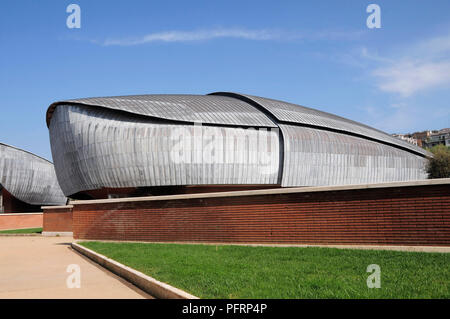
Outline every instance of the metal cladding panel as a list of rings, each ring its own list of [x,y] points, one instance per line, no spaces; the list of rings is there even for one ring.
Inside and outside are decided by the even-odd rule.
[[[103,108],[95,108],[79,105],[62,105],[55,109],[49,128],[52,152],[58,179],[64,193],[69,196],[82,191],[104,188],[116,188],[181,185],[222,184],[278,184],[280,147],[278,129],[260,129],[174,124],[161,122]]]
[[[409,143],[401,140],[383,132],[362,124],[336,115],[306,107],[286,102],[244,94],[230,93],[233,95],[244,97],[256,103],[274,116],[277,120],[294,124],[301,124],[315,126],[357,134],[401,147],[426,156],[432,156],[426,150]],[[220,97],[220,94],[230,94],[218,92],[213,94]]]
[[[0,143],[0,184],[10,193],[15,197],[20,200],[31,205],[64,205],[67,200],[60,188],[55,173],[53,164],[39,157],[25,151]]]
[[[167,120],[197,123],[242,126],[269,127],[278,127],[265,114],[249,104],[233,98],[218,96],[186,95],[138,95],[134,96],[124,96],[112,97],[90,98],[79,99],[53,103],[50,107],[47,114],[47,123],[49,125],[52,114],[58,105],[67,104],[79,104],[102,107],[131,113],[144,116],[148,116]]]
[[[342,185],[399,181],[419,180],[428,178],[424,169],[426,159],[422,157],[394,147],[356,137],[329,131],[292,125],[279,125],[284,138],[284,160],[282,180],[282,187],[304,186]]]

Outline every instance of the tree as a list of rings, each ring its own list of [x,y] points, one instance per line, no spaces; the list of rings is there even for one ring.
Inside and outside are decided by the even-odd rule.
[[[426,171],[428,174],[428,178],[432,179],[435,178],[450,178],[450,147],[445,146],[441,144],[442,145],[437,145],[428,150],[433,153],[433,157],[428,159],[426,167]]]

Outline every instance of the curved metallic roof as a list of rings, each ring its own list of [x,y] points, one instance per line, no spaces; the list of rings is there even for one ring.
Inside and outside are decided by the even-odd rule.
[[[15,197],[20,200],[31,205],[62,205],[66,203],[66,198],[59,186],[53,164],[48,161],[29,152],[1,143],[0,144],[0,184],[10,193]]]
[[[210,94],[214,96],[227,96],[239,98],[244,101],[256,103],[260,107],[271,114],[276,120],[287,123],[307,125],[308,126],[321,127],[326,129],[335,130],[358,135],[364,137],[377,140],[381,142],[390,144],[426,156],[431,155],[425,150],[412,144],[393,137],[388,134],[358,122],[353,121],[336,115],[310,108],[290,103],[277,100],[244,94],[228,92],[216,92]]]
[[[186,95],[136,95],[134,96],[127,96],[88,98],[70,100],[53,103],[49,108],[47,112],[47,125],[49,126],[55,108],[59,105],[72,105],[76,104],[80,105],[97,106],[110,109],[123,111],[139,115],[146,116],[168,120],[193,123],[198,122],[209,124],[240,126],[276,127],[275,123],[263,113],[258,110],[251,105],[242,101],[233,98],[220,96]]]
[[[410,151],[423,156],[432,156],[426,150],[391,136],[381,131],[360,123],[332,114],[314,109],[282,101],[244,94],[229,92],[217,92],[207,95],[139,95],[75,99],[52,103],[47,112],[47,126],[49,124],[55,109],[58,105],[78,105],[95,106],[166,120],[191,123],[198,122],[207,124],[254,127],[278,127],[277,122],[288,124],[297,124],[327,129],[374,140]]]
[[[427,178],[423,168],[426,161],[426,151],[396,139],[387,134],[362,124],[331,114],[285,102],[252,96],[232,93],[215,93],[206,96],[188,95],[150,95],[72,100],[68,102],[58,102],[51,105],[47,113],[53,157],[57,174],[61,187],[67,196],[83,191],[92,189],[155,186],[221,184],[280,184],[285,187],[294,186],[308,186],[414,180]],[[221,156],[228,155],[228,160],[211,163],[201,158],[204,152],[210,152],[212,147]],[[182,146],[187,162],[174,162],[172,156],[175,145]],[[195,121],[207,124],[199,128],[201,135],[195,135]],[[256,142],[262,128],[271,130],[262,139]],[[184,132],[181,140],[172,140],[179,130]]]
[[[338,116],[286,102],[235,93],[218,92],[211,95],[142,95],[136,96],[82,99],[55,103],[50,106],[47,114],[52,152],[58,179],[62,188],[67,196],[86,190],[99,189],[103,187],[114,188],[153,186],[223,184],[280,184],[285,187],[413,180],[427,178],[423,168],[429,152],[365,125]],[[180,143],[184,148],[183,154],[192,159],[215,145],[220,154],[233,154],[228,161],[213,164],[201,161],[185,163],[174,163],[172,159],[173,134],[178,130],[185,131],[184,138]],[[255,131],[270,129],[269,135],[262,144],[254,143]],[[191,135],[197,121],[203,123],[201,137]],[[245,162],[249,158],[266,159],[260,162]],[[237,149],[238,141],[244,141],[246,147]],[[223,140],[221,136],[231,136],[232,139]],[[220,137],[211,141],[211,134]]]

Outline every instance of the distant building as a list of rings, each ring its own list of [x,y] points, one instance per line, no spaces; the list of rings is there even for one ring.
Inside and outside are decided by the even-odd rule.
[[[392,136],[393,136],[400,139],[405,141],[411,144],[419,146],[418,141],[417,139],[413,137],[409,134],[392,134]]]
[[[433,132],[427,137],[426,142],[426,147],[431,147],[442,144],[440,145],[450,146],[450,128],[445,128],[438,131]]]
[[[432,131],[424,131],[422,132],[416,132],[412,134],[411,135],[412,138],[416,139],[417,143],[418,146],[421,147],[425,148],[425,144],[428,137],[430,136],[431,132]]]
[[[424,148],[430,148],[437,145],[442,144],[440,145],[450,146],[450,128],[445,128],[440,130],[430,131],[417,132],[410,134],[392,134],[392,136],[407,142],[418,146]]]

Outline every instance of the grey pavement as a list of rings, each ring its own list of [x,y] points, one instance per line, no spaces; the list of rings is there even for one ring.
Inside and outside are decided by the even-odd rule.
[[[98,299],[133,299],[152,298],[149,295],[117,276],[111,273],[73,250],[70,245],[74,238],[68,237],[48,237],[12,236],[6,237],[0,236],[0,299],[13,299],[17,298],[32,299],[89,299],[93,298]],[[67,271],[69,265],[78,265],[80,270],[80,288],[68,288],[67,283],[68,277],[75,274]],[[76,282],[69,280],[69,284]]]

